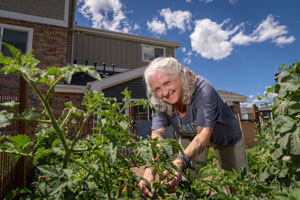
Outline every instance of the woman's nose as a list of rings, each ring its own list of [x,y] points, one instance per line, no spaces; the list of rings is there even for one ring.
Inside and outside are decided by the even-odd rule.
[[[163,97],[169,96],[168,95],[168,90],[166,88],[162,88],[162,93]]]

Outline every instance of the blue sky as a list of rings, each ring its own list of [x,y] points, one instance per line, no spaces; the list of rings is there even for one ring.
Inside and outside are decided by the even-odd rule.
[[[296,60],[300,62],[300,0],[294,0],[126,0],[78,0],[75,19],[78,25],[127,33],[173,41],[181,42],[181,46],[176,50],[176,56],[183,64],[191,69],[197,74],[204,76],[213,84],[216,89],[229,91],[248,96],[248,102],[242,106],[249,106],[254,103],[258,104],[256,96],[263,96],[268,86],[274,85],[274,76],[278,72],[276,68],[283,64],[290,65]]]

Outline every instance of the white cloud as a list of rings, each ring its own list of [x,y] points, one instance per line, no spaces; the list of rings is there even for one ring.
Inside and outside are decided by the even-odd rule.
[[[193,1],[191,0],[186,0],[187,3],[191,3]]]
[[[201,2],[210,3],[214,1],[215,0],[200,0]],[[228,0],[231,4],[235,4],[238,0]]]
[[[232,4],[235,4],[238,0],[230,0],[228,1]]]
[[[105,29],[107,30],[124,32],[126,33],[131,31],[132,28],[129,23],[127,18],[122,10],[123,9],[123,5],[120,0],[80,0],[78,3],[78,11],[86,18],[92,21],[92,27],[97,28]]]
[[[232,28],[231,30],[223,28],[225,24],[229,23],[229,19],[225,20],[220,24],[209,19],[203,19],[195,21],[195,27],[194,32],[190,35],[192,50],[196,52],[205,58],[217,60],[223,59],[229,56],[233,50],[235,45],[248,45],[252,43],[261,43],[267,41],[269,41],[276,44],[276,46],[282,46],[286,44],[289,44],[295,41],[294,36],[288,36],[287,27],[283,25],[279,25],[279,22],[275,20],[272,15],[268,15],[266,19],[262,21],[252,33],[248,35],[245,34],[243,30],[246,23],[242,23]],[[227,27],[231,27],[230,25]]]
[[[191,50],[187,51],[188,50],[184,47],[180,49],[182,50],[181,51],[184,53],[185,57],[183,59],[183,63],[190,64],[192,62],[192,58],[191,57],[193,52]]]
[[[213,1],[214,0],[201,0],[202,2],[209,3]]]
[[[191,50],[187,52],[186,55],[188,56],[192,56],[192,51]]]
[[[250,99],[254,98],[254,95],[249,95],[248,98]]]
[[[240,26],[236,26],[233,30],[222,30],[222,26],[229,21],[225,20],[223,23],[219,24],[208,19],[204,19],[195,21],[195,27],[194,32],[190,35],[191,41],[192,50],[198,52],[202,57],[210,59],[219,60],[224,58],[230,55],[230,54],[233,49],[233,45],[229,40],[229,36],[236,32],[239,27]]]
[[[133,28],[133,30],[137,30],[141,29],[139,25],[137,24],[135,24]]]
[[[291,36],[287,37],[286,36],[283,36],[279,37],[274,40],[277,46],[283,46],[285,44],[289,44],[295,41],[295,37]]]
[[[165,8],[160,11],[160,15],[165,18],[164,19],[164,20],[167,25],[168,29],[178,28],[180,31],[181,32],[185,32],[186,29],[191,29],[190,23],[192,14],[188,11],[180,11],[182,10],[174,11],[172,12],[170,8]]]
[[[159,35],[164,34],[166,35],[166,27],[165,23],[164,23],[156,18],[154,18],[151,22],[147,21],[148,30],[154,33]]]
[[[287,37],[286,34],[288,34],[287,27],[283,25],[279,25],[279,22],[274,19],[273,15],[268,15],[266,19],[261,23],[260,23],[254,31],[249,35],[244,34],[243,30],[237,34],[233,37],[232,37],[231,41],[233,44],[242,45],[247,45],[251,43],[257,42],[258,43],[263,42],[267,40],[270,40],[273,44],[274,42],[277,46],[281,46],[285,44],[289,44],[295,41],[295,38],[292,36]]]
[[[192,60],[191,61],[191,57],[185,57],[187,58],[183,58],[183,62],[187,64],[190,64]]]

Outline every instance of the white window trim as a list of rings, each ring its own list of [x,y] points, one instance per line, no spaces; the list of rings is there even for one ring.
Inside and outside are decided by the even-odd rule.
[[[148,105],[147,110],[147,120],[150,121],[150,109]],[[130,112],[129,108],[130,110],[129,106],[125,111],[125,115],[129,117],[130,117],[129,114],[130,116]],[[130,97],[129,102],[132,101],[140,100],[141,99],[131,98]],[[125,104],[125,98],[124,98],[122,100]],[[149,100],[146,99],[144,100],[149,102]],[[125,106],[127,106],[126,104]]]
[[[60,20],[43,17],[35,16],[27,14],[20,13],[2,10],[0,10],[0,17],[13,19],[22,20],[39,23],[53,25],[64,27],[68,27],[68,23],[69,7],[69,0],[65,0],[65,7],[64,16],[64,20]]]
[[[33,30],[35,29],[31,28],[18,26],[5,24],[0,24],[0,50],[1,52],[2,42],[4,28],[5,29],[18,31],[25,32],[29,33],[27,35],[27,45],[26,52],[28,52],[32,49],[33,37]]]
[[[145,62],[151,62],[151,60],[148,60],[144,58],[144,48],[142,47],[150,47],[163,49],[163,55],[165,58],[166,52],[166,48],[164,47],[151,45],[143,44],[141,44],[142,48],[142,61]]]

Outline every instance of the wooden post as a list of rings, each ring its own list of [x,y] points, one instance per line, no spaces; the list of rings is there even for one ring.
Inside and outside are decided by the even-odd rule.
[[[254,104],[252,104],[252,109],[254,122],[255,121],[257,120],[256,108],[256,105]]]
[[[19,188],[25,188],[26,184],[26,166],[25,158],[22,156],[18,161],[16,165],[16,186]],[[28,84],[24,78],[20,77],[19,94],[19,103],[20,101],[19,108],[19,113],[23,113],[25,110],[27,106],[28,96]],[[18,123],[18,134],[27,134],[27,129],[26,122],[20,121]]]

